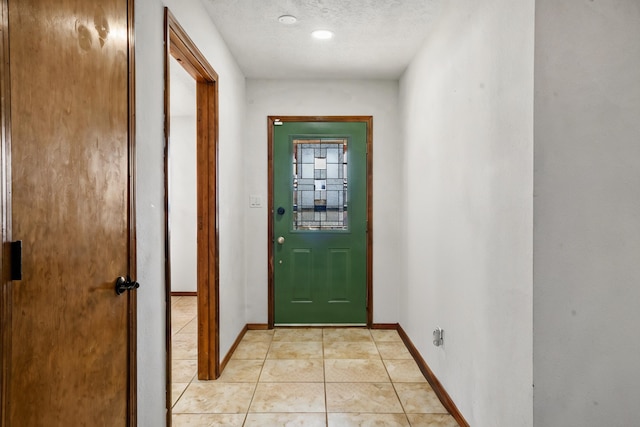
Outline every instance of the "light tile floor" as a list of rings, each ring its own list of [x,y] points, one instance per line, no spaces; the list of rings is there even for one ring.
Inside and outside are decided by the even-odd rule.
[[[173,427],[196,426],[323,426],[338,427],[361,426],[410,426],[457,427],[456,421],[448,414],[423,376],[396,331],[347,328],[323,328],[281,329],[247,332],[218,380],[214,381],[199,381],[196,377],[196,297],[172,297],[172,371]]]

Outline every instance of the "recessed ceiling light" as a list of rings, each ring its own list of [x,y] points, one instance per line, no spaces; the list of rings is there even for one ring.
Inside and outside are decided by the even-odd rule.
[[[297,18],[295,16],[289,15],[283,15],[279,17],[278,20],[280,23],[289,25],[293,24],[297,22]]]
[[[332,38],[334,34],[331,31],[327,30],[316,30],[311,33],[314,38],[322,40],[327,40]]]

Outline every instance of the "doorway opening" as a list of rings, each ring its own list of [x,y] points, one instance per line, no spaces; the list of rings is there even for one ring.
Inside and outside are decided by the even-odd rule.
[[[217,219],[218,215],[217,190],[218,114],[218,75],[168,9],[165,8],[165,197],[165,256],[167,352],[167,423],[171,426],[171,409],[173,401],[171,397],[171,365],[172,357],[171,320],[172,264],[172,217],[176,209],[171,204],[169,189],[172,184],[172,170],[169,164],[172,158],[171,123],[171,61],[176,60],[194,80],[196,96],[195,141],[195,220],[197,319],[197,377],[201,380],[216,379],[219,375],[219,271]]]

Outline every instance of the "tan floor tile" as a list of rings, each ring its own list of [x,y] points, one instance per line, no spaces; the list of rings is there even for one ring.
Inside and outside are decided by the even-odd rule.
[[[442,413],[446,414],[447,412],[428,383],[394,383],[394,386],[406,413],[418,413],[422,414],[429,413]]]
[[[175,320],[188,318],[189,319],[193,319],[197,317],[197,310],[193,309],[176,308],[175,306],[172,306],[171,311],[171,320],[173,321]]]
[[[189,310],[195,313],[198,308],[198,297],[171,297],[171,311],[178,310],[185,311]]]
[[[459,425],[451,415],[435,414],[406,414],[409,420],[412,427],[459,427]]]
[[[276,329],[273,338],[274,342],[322,342],[322,329],[318,328],[293,328],[291,329]]]
[[[177,321],[188,319],[189,320],[197,318],[197,311],[195,310],[187,309],[172,307],[171,312],[171,318],[172,322]]]
[[[263,362],[262,360],[253,360],[231,359],[227,364],[220,376],[216,381],[221,382],[243,383],[248,382],[253,383],[257,382],[262,368]]]
[[[173,425],[177,427],[248,426],[323,426],[336,427],[359,426],[396,426],[455,427],[458,423],[445,411],[395,330],[369,330],[362,328],[290,328],[247,331],[219,379],[215,381],[199,381],[195,378],[197,371],[197,302],[195,297],[172,297],[172,338],[173,350],[172,375]]]
[[[181,296],[171,296],[171,308],[172,312],[177,306],[179,310],[180,309],[190,308],[194,313],[197,308],[197,297]]]
[[[222,383],[210,381],[208,382],[194,382],[189,385],[181,398],[176,404],[173,412],[177,414],[180,413],[242,413],[246,412],[248,408],[255,389],[255,384],[243,383]]]
[[[265,413],[255,414],[248,414],[244,426],[245,427],[285,426],[288,427],[326,427],[326,413]]]
[[[193,334],[183,334],[179,333],[174,335],[171,339],[172,351],[172,356],[173,360],[186,359],[197,359],[197,335]]]
[[[328,416],[328,427],[343,427],[347,426],[352,427],[409,427],[409,423],[405,414],[360,414],[356,413],[352,414],[336,413],[330,413]]]
[[[178,297],[172,296],[171,298],[172,304],[172,308],[180,308],[192,310],[197,310],[197,296],[182,296]]]
[[[171,313],[171,318],[172,322],[178,320],[182,320],[189,319],[187,320],[195,319],[197,316],[197,312],[196,310],[177,308],[174,306],[172,306]]]
[[[393,382],[425,382],[427,381],[414,360],[384,360],[384,363]]]
[[[371,333],[368,329],[360,328],[327,328],[323,330],[323,340],[325,343],[332,342],[353,342],[372,341]]]
[[[327,411],[334,413],[402,413],[404,412],[393,387],[390,383],[326,383],[327,405]]]
[[[259,381],[262,382],[324,382],[324,372],[323,361],[320,359],[298,359],[294,360],[278,359],[266,359]]]
[[[197,310],[196,308],[180,307],[175,304],[171,306],[171,319],[173,320],[177,318],[181,318],[186,317],[194,318],[197,317]]]
[[[173,320],[177,318],[181,318],[186,317],[194,318],[197,317],[197,309],[195,308],[188,308],[178,306],[175,304],[171,306],[171,319]]]
[[[324,344],[324,357],[327,359],[379,359],[380,355],[376,346],[373,342],[368,341],[358,342],[340,342],[336,341],[332,342],[331,341]]]
[[[180,333],[191,334],[197,334],[197,318],[196,320],[195,318],[190,321],[179,331]]]
[[[271,342],[246,342],[242,341],[238,346],[232,355],[232,359],[243,359],[264,360],[269,349]]]
[[[182,383],[176,382],[172,382],[171,387],[171,397],[172,405],[175,405],[178,400],[181,396],[189,384],[188,382]]]
[[[178,320],[189,320],[194,319],[197,317],[197,313],[195,311],[187,310],[177,310],[172,308],[171,311],[171,321]]]
[[[245,418],[245,414],[176,414],[172,416],[172,426],[175,427],[225,427],[242,427]]]
[[[248,330],[242,338],[242,342],[271,342],[274,334],[274,330]]]
[[[271,347],[267,355],[267,359],[322,359],[322,342],[277,342],[273,341]]]
[[[174,359],[172,362],[172,373],[171,378],[172,382],[183,383],[189,383],[193,379],[197,372],[197,360],[193,359]]]
[[[396,330],[378,329],[372,329],[371,334],[373,338],[376,342],[403,342],[400,336]]]
[[[249,412],[253,413],[276,412],[325,412],[325,396],[323,383],[258,383],[252,403]]]
[[[410,353],[402,342],[376,342],[377,348],[380,354],[383,359],[413,359]]]
[[[381,360],[379,359],[325,359],[325,382],[389,382],[390,379]]]
[[[172,316],[171,327],[172,335],[174,335],[179,332],[183,330],[186,325],[196,319],[192,316]]]

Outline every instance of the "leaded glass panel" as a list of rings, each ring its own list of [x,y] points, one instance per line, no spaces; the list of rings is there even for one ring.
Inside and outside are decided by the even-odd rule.
[[[293,230],[348,230],[347,211],[348,206],[347,155],[347,138],[324,138],[320,139],[294,139],[293,144]]]

